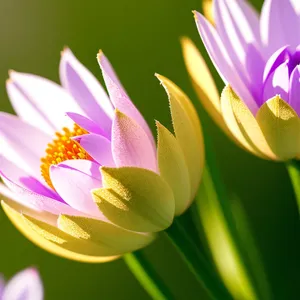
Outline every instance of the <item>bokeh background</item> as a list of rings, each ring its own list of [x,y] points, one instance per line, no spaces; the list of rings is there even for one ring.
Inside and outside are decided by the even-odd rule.
[[[186,35],[190,37],[203,49],[196,29],[191,11],[201,9],[201,0],[153,0],[149,1],[131,0],[87,0],[83,1],[67,0],[42,1],[38,0],[0,0],[0,110],[12,112],[5,89],[5,83],[8,69],[39,74],[58,82],[58,67],[61,51],[65,45],[69,46],[83,63],[101,80],[101,74],[96,61],[96,53],[101,48],[110,59],[129,94],[154,130],[154,118],[170,126],[170,119],[166,94],[154,76],[155,72],[165,75],[177,83],[191,98],[201,115],[203,123],[207,128],[213,140],[216,154],[228,190],[239,196],[249,218],[264,264],[271,285],[274,299],[299,299],[300,272],[300,232],[298,215],[289,180],[284,165],[261,160],[242,151],[229,141],[202,110],[192,88],[184,66],[178,37]],[[49,254],[38,248],[25,239],[10,223],[1,209],[0,214],[0,270],[7,279],[19,270],[28,266],[37,266],[43,278],[47,299],[149,299],[148,295],[143,291],[122,260],[106,264],[92,265],[69,261]],[[166,239],[160,238],[144,252],[175,294],[178,299],[208,299],[204,293],[172,247]],[[253,5],[259,10],[262,4],[262,0],[252,0]],[[218,80],[219,89],[223,83]]]

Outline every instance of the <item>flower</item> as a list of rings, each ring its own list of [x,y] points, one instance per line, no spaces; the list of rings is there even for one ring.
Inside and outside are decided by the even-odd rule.
[[[7,198],[1,203],[4,211],[17,228],[29,239],[49,252],[71,259],[88,262],[103,262],[112,260],[125,253],[133,251],[145,246],[153,241],[156,232],[163,230],[171,224],[175,215],[183,213],[189,206],[198,188],[203,166],[203,145],[201,127],[196,113],[189,99],[178,87],[165,77],[157,75],[169,95],[169,99],[175,136],[157,121],[158,141],[157,149],[151,132],[145,120],[129,98],[106,57],[101,51],[97,57],[109,95],[105,91],[97,80],[75,57],[69,49],[64,49],[60,64],[60,76],[62,87],[48,80],[35,75],[19,73],[12,71],[6,87],[13,106],[19,117],[0,112],[0,140],[1,146],[0,173],[5,185],[0,185],[0,192]]]
[[[203,104],[214,119],[227,134],[241,146],[257,156],[267,159],[283,161],[300,157],[300,122],[299,118],[300,110],[300,103],[298,96],[300,89],[300,40],[295,33],[300,29],[300,9],[295,5],[297,1],[268,0],[264,2],[260,18],[251,6],[245,0],[217,0],[213,2],[215,27],[208,22],[200,13],[195,12],[195,16],[197,27],[205,47],[216,69],[227,86],[220,97],[215,84],[204,60],[190,40],[184,38],[182,42],[185,61],[194,85]]]
[[[5,284],[4,280],[0,277],[0,300],[43,300],[43,285],[40,278],[39,274],[37,270],[33,268],[29,268],[18,273]]]

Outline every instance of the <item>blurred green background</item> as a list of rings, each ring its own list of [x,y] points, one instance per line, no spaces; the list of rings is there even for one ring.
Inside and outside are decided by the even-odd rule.
[[[101,48],[110,59],[129,94],[154,130],[154,118],[170,127],[170,120],[167,97],[154,75],[155,72],[165,75],[177,83],[189,95],[200,112],[201,107],[193,91],[183,63],[179,41],[179,37],[185,35],[190,37],[203,49],[196,29],[191,11],[201,9],[201,0],[154,0],[150,1],[130,0],[88,0],[84,1],[58,0],[47,1],[33,0],[1,0],[0,5],[0,35],[1,39],[0,88],[0,110],[13,112],[4,88],[8,69],[39,74],[58,82],[58,65],[61,51],[65,45],[69,46],[83,63],[100,79],[101,75],[96,60],[97,51]],[[297,210],[287,173],[283,165],[264,161],[245,153],[228,140],[206,115],[202,113],[202,121],[207,128],[213,140],[216,153],[228,190],[239,196],[248,216],[260,250],[272,289],[274,299],[299,299],[300,242],[299,244],[300,231]],[[147,295],[127,269],[122,260],[106,264],[93,265],[77,263],[56,257],[41,250],[25,239],[9,222],[2,211],[0,211],[0,227],[1,239],[0,271],[8,278],[21,269],[31,265],[39,267],[45,285],[46,299],[148,299]],[[152,263],[179,299],[208,299],[167,240],[161,238],[144,251]],[[262,0],[251,1],[260,10]],[[223,84],[219,79],[218,84],[221,89]]]

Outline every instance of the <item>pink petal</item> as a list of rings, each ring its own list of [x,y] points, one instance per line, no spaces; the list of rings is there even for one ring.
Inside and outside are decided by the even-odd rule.
[[[23,120],[32,125],[39,128],[45,132],[49,134],[53,134],[56,129],[46,116],[39,109],[18,87],[18,85],[11,80],[7,80],[6,85],[7,92],[10,99],[12,105],[15,111],[19,116]]]
[[[284,46],[289,45],[293,47],[297,47],[299,43],[299,37],[295,33],[299,32],[300,28],[300,20],[294,8],[289,0],[285,1],[279,0],[265,0],[262,8],[261,17],[261,35],[262,41],[266,48],[265,52],[268,56],[273,54],[275,51]]]
[[[255,9],[251,5],[248,1],[242,0],[225,0],[228,9],[233,19],[236,24],[236,28],[240,31],[240,33],[247,42],[253,44],[259,49],[261,45],[260,34],[260,24],[259,15]]]
[[[7,284],[5,288],[3,293],[2,300],[43,300],[44,293],[43,286],[41,279],[37,270],[32,268],[27,268],[29,269],[24,270],[15,275]]]
[[[246,62],[245,64],[246,70],[250,79],[249,87],[254,98],[255,100],[256,98],[256,103],[260,104],[261,102],[263,87],[263,79],[264,69],[265,63],[262,57],[260,52],[257,49],[257,48],[250,44],[247,49],[246,56]]]
[[[57,198],[48,197],[42,194],[35,192],[23,185],[20,181],[15,178],[13,174],[9,174],[1,172],[1,177],[4,182],[9,189],[7,189],[4,185],[0,185],[0,193],[13,201],[31,209],[35,210],[37,213],[33,215],[31,211],[28,214],[41,220],[45,222],[51,223],[53,221],[51,220],[44,219],[48,216],[40,214],[43,212],[48,212],[55,215],[64,214],[79,216],[82,216],[83,214],[66,204],[62,202],[60,202],[60,198],[56,197]],[[11,172],[16,172],[18,175],[22,172],[14,165]]]
[[[81,127],[89,132],[106,136],[110,139],[111,133],[110,131],[109,134],[108,134],[103,131],[100,126],[93,121],[86,117],[76,113],[71,112],[67,112],[66,115],[70,118]]]
[[[152,144],[152,147],[155,148],[155,142],[151,131],[148,125],[145,120],[141,114],[132,102],[125,91],[113,69],[110,63],[103,53],[101,52],[97,55],[98,62],[102,71],[104,80],[112,102],[116,108],[124,113],[134,120],[143,128]]]
[[[3,292],[4,290],[5,282],[3,277],[0,273],[0,299],[2,299]]]
[[[233,73],[233,68],[232,63],[226,49],[221,40],[217,32],[205,18],[199,13],[195,11],[196,24],[201,38],[211,59],[215,66],[219,74],[225,83],[227,83],[231,73]]]
[[[86,116],[96,123],[108,134],[111,130],[113,111],[113,107],[105,91],[92,73],[81,64],[73,54],[70,49],[65,49],[62,53],[60,65],[60,76],[63,87],[67,89],[84,112],[85,112]]]
[[[279,66],[269,77],[265,84],[264,89],[264,94],[263,98],[265,102],[266,101],[271,98],[277,95],[281,95],[280,96],[283,100],[288,101],[289,97],[288,96],[289,88],[290,84],[288,63],[286,62],[285,62]]]
[[[246,62],[246,53],[249,45],[253,45],[259,52],[260,48],[259,21],[258,16],[249,5],[242,0],[218,0],[214,1],[215,15],[217,30],[234,64],[236,69],[240,69],[242,72],[246,72],[243,68]],[[252,22],[251,25],[248,21],[248,15]]]
[[[0,156],[0,176],[9,180],[13,182],[23,188],[35,193],[48,197],[58,200],[61,200],[59,196],[52,190],[39,181],[35,178],[30,175],[25,171],[19,168],[13,163],[2,156]]]
[[[300,66],[298,65],[293,71],[290,78],[290,84],[289,99],[289,103],[292,107],[297,113],[300,117]]]
[[[41,128],[40,119],[44,119],[43,124],[47,123],[48,127],[42,126],[46,131],[51,134],[56,131],[60,130],[65,126],[70,127],[74,123],[64,115],[68,111],[82,113],[82,111],[71,96],[61,87],[57,84],[49,80],[35,75],[15,72],[16,71],[10,71],[10,79],[8,86],[12,83],[14,85],[7,89],[14,108],[20,117],[39,128]],[[10,92],[14,89],[18,89],[19,93]],[[23,97],[16,96],[22,93]],[[40,117],[36,118],[37,114]]]
[[[225,46],[222,42],[217,32],[213,26],[199,13],[195,12],[196,21],[197,27],[203,42],[209,55],[217,70],[225,83],[229,83],[235,91],[243,100],[252,112],[254,113],[258,110],[258,106],[253,98],[253,97],[248,89],[247,84],[241,80],[240,75],[234,67],[229,55]]]
[[[81,212],[62,202],[57,201],[51,198],[46,197],[32,192],[19,186],[6,178],[3,179],[5,183],[9,189],[5,190],[5,186],[1,185],[0,192],[3,196],[7,197],[13,201],[20,204],[26,208],[26,207],[32,210],[30,211],[20,211],[42,221],[56,226],[56,219],[54,224],[53,219],[42,212],[50,213],[56,216],[63,214],[74,216],[90,216]],[[32,211],[33,210],[37,212],[34,215]]]
[[[89,154],[93,159],[97,161],[100,165],[110,167],[114,167],[115,165],[112,154],[111,142],[106,138],[100,135],[92,134],[89,134],[78,137],[80,140],[80,144]]]
[[[288,46],[284,46],[274,52],[267,62],[264,71],[263,78],[263,82],[265,82],[268,78],[269,75],[274,72],[274,71],[280,64],[284,63],[287,58],[287,55],[289,55]]]
[[[17,186],[16,190],[21,188],[15,184],[7,178],[3,177],[5,178],[1,178],[5,184],[4,184],[0,182],[0,196],[2,197],[0,198],[5,197],[28,208],[35,210],[38,212],[42,212],[36,208],[30,201],[22,200],[21,199],[21,192],[19,195],[18,193],[14,191],[14,186]],[[12,189],[8,188],[11,187],[12,187]]]
[[[101,180],[83,172],[72,168],[63,163],[56,166],[52,165],[50,169],[50,177],[53,185],[55,189],[64,200],[67,203],[72,207],[84,213],[92,215],[97,217],[101,216],[97,206],[92,199],[91,190],[96,188],[100,188],[102,184]]]
[[[22,168],[26,170],[37,179],[42,179],[40,173],[41,157],[45,156],[45,150],[48,144],[52,139],[51,137],[38,129],[24,122],[17,117],[0,111],[0,142],[1,144],[0,153],[7,158]]]
[[[59,214],[54,214],[51,209],[48,212],[47,207],[44,211],[45,206],[43,206],[43,201],[41,201],[42,196],[33,193],[18,186],[9,180],[5,179],[4,181],[7,186],[0,183],[0,196],[6,197],[8,199],[4,199],[5,202],[10,201],[11,206],[12,202],[16,204],[14,208],[18,210],[20,213],[25,214],[32,217],[36,219],[52,225],[57,227],[57,218]],[[50,203],[57,202],[50,198]]]
[[[130,166],[138,167],[148,169],[157,172],[157,168],[156,153],[153,148],[151,141],[148,137],[143,128],[132,119],[124,114],[116,110],[116,114],[113,122],[112,133],[112,151],[113,157],[117,167]]]
[[[299,0],[290,0],[292,5],[293,5],[294,9],[299,16],[300,14],[300,4]]]
[[[75,160],[68,160],[61,163],[60,166],[69,167],[70,169],[74,169],[79,171],[92,177],[100,181],[101,181],[102,177],[100,171],[100,165],[94,162],[88,160],[82,159],[77,159]]]

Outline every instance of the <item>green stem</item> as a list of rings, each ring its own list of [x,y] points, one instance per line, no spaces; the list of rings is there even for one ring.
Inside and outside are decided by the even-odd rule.
[[[141,251],[137,251],[132,253],[129,253],[123,256],[125,262],[132,273],[142,286],[147,292],[152,299],[157,300],[170,300],[174,299],[171,293],[156,273],[151,265],[148,261],[144,256]]]
[[[213,267],[201,252],[192,240],[185,231],[181,225],[178,220],[175,219],[171,227],[168,228],[165,232],[174,245],[177,249],[179,253],[182,257],[191,271],[206,290],[212,299],[221,300],[232,299],[225,288],[220,282],[215,272]]]
[[[286,162],[286,166],[292,183],[294,191],[298,206],[299,214],[300,212],[300,162],[299,162],[295,160],[291,160],[291,161]]]
[[[236,200],[229,199],[228,194],[214,156],[214,148],[210,141],[210,137],[206,134],[205,138],[206,156],[206,164],[200,189],[194,205],[196,220],[195,224],[200,228],[200,232],[204,229],[208,246],[211,250],[211,254],[219,268],[220,274],[223,280],[235,299],[270,299],[268,283],[265,277],[255,245],[252,236],[246,223],[246,218]],[[222,252],[219,251],[221,244],[225,253],[227,253],[227,259],[231,263],[230,267],[235,269],[235,276],[227,272],[226,267],[218,262],[222,256]],[[242,281],[244,283],[239,286]]]

